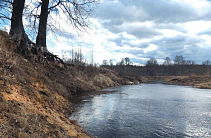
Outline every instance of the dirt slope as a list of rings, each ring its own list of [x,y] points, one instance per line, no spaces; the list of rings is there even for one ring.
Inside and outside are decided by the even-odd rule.
[[[23,138],[28,137],[33,138],[44,137],[42,138],[53,137],[57,138],[62,137],[89,137],[74,120],[67,119],[73,110],[73,103],[71,102],[76,94],[80,92],[87,92],[113,86],[129,83],[128,79],[121,78],[116,73],[109,70],[90,67],[74,66],[67,66],[67,68],[62,67],[61,64],[57,64],[54,62],[49,62],[49,65],[44,62],[44,67],[42,63],[35,62],[36,56],[31,55],[29,51],[23,51],[17,50],[15,43],[9,40],[7,33],[0,31],[0,137],[3,138],[12,137]],[[28,56],[23,57],[24,54]],[[24,45],[23,47],[27,49]]]

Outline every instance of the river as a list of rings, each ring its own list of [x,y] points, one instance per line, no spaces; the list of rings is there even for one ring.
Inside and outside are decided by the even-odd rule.
[[[82,101],[76,105],[75,110],[69,119],[77,120],[84,130],[85,131],[93,136],[104,138],[138,138],[143,137],[147,138],[182,137],[211,137],[211,90],[200,89],[184,86],[157,84],[141,84],[139,85],[115,87],[103,90],[87,96],[82,96]]]

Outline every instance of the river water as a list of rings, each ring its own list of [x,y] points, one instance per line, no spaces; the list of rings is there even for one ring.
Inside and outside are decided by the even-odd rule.
[[[85,131],[93,136],[104,138],[137,138],[144,137],[148,138],[167,137],[211,137],[211,91],[209,90],[198,89],[190,87],[182,86],[158,84],[143,84],[139,85],[115,87],[103,90],[88,96],[83,96],[81,102],[76,105],[76,109],[69,119],[77,120]]]

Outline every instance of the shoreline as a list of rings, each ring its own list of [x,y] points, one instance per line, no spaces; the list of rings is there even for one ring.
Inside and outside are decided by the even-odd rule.
[[[211,79],[211,77],[209,76],[175,76],[155,76],[151,77],[147,76],[148,77],[139,77],[139,80],[142,82],[138,84],[142,84],[159,83],[166,85],[172,85],[185,86],[189,86],[194,88],[203,89],[211,89],[211,87],[207,87],[206,85],[211,84]],[[112,93],[109,91],[110,92],[105,92],[101,90],[108,88],[112,88],[110,87],[105,87],[107,88],[103,88],[100,90],[91,92],[90,94],[89,92],[87,93],[85,92],[80,95],[78,95],[79,98],[84,96],[88,96],[97,94]],[[78,103],[75,103],[73,111],[74,113],[75,105],[76,105],[80,103],[83,99],[83,98],[80,99],[76,102]],[[92,135],[87,132],[85,132],[88,136],[93,137]],[[74,120],[78,125],[77,120]],[[99,91],[102,91],[102,93],[97,92]],[[117,86],[112,86],[115,87],[119,87]],[[209,80],[210,80],[210,81],[206,81]],[[70,115],[71,116],[72,112]],[[124,86],[123,84],[122,86]]]
[[[34,55],[27,54],[28,58],[24,58],[23,56],[16,52],[16,47],[14,43],[6,37],[0,36],[0,129],[0,137],[48,137],[57,138],[61,137],[65,138],[74,137],[90,137],[90,135],[83,131],[82,127],[78,125],[76,121],[68,119],[70,115],[74,110],[74,102],[73,104],[74,95],[78,95],[81,93],[86,93],[89,95],[91,91],[96,91],[115,86],[138,84],[139,83],[145,83],[149,80],[161,80],[168,83],[179,84],[191,86],[195,86],[201,88],[211,88],[211,77],[207,76],[173,77],[145,77],[121,76],[116,72],[103,68],[99,68],[88,66],[67,66],[67,68],[60,66],[54,62],[49,62],[49,65],[33,61]]]
[[[67,68],[60,66],[54,62],[50,62],[44,65],[41,63],[33,61],[34,55],[29,54],[27,59],[18,53],[15,52],[16,48],[15,43],[7,38],[0,36],[0,129],[0,137],[41,137],[45,138],[48,137],[57,138],[61,137],[65,138],[74,137],[89,137],[75,121],[68,118],[73,111],[74,105],[72,101],[75,95],[84,92],[88,93],[91,91],[95,91],[114,86],[129,84],[129,80],[120,76],[116,73],[112,71],[89,66],[67,66]]]
[[[162,81],[164,83],[174,85],[189,86],[201,89],[211,89],[211,76],[155,76],[151,77],[141,77],[142,80],[144,80],[144,83],[148,83],[146,82],[152,80],[158,81]]]

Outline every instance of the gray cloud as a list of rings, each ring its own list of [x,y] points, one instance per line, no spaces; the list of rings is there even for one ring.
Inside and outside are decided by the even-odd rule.
[[[138,38],[142,39],[147,38],[151,38],[151,37],[160,35],[163,33],[161,33],[154,28],[140,27],[134,26],[136,27],[129,27],[126,29],[125,29],[127,33],[137,37]]]
[[[207,51],[199,46],[197,45],[202,43],[206,42],[205,41],[197,37],[184,36],[178,35],[179,36],[171,37],[165,37],[155,41],[151,41],[151,43],[156,44],[154,45],[158,46],[158,53],[163,53],[161,54],[156,54],[157,58],[163,59],[168,56],[172,58],[173,58],[177,55],[183,55],[188,60],[196,60],[196,62],[201,62],[198,57],[196,59],[196,56],[203,56],[204,53],[207,53]],[[209,57],[211,57],[210,55]]]
[[[200,35],[211,35],[211,27],[209,30],[203,31],[197,34]]]
[[[211,55],[208,56],[206,49],[202,49],[197,45],[205,42],[205,40],[203,40],[197,37],[192,37],[188,36],[178,35],[174,37],[161,37],[163,38],[157,40],[153,40],[153,39],[149,42],[138,44],[133,44],[129,43],[128,39],[127,39],[122,35],[121,35],[116,39],[110,39],[110,41],[115,42],[118,46],[122,46],[127,45],[131,47],[141,48],[142,50],[126,50],[122,49],[114,51],[116,52],[125,53],[127,52],[136,57],[143,58],[153,58],[151,57],[158,59],[165,59],[165,57],[171,57],[172,59],[177,55],[183,55],[188,60],[194,60],[196,59],[197,62],[203,62],[199,60],[199,56],[204,55],[211,58]],[[149,51],[146,54],[143,50],[147,48],[151,45],[149,44],[153,44],[157,46],[157,50]],[[197,56],[198,57],[194,59],[192,58],[195,57]],[[122,41],[127,41],[123,43]]]
[[[174,1],[168,0],[169,1],[161,0],[157,0],[156,2],[153,0],[119,0],[119,2],[109,1],[102,1],[102,2],[97,11],[99,19],[108,20],[112,21],[109,23],[114,24],[113,22],[118,22],[115,20],[120,20],[123,22],[137,22],[152,21],[160,23],[181,23],[189,21],[195,21],[193,20],[203,19],[204,17],[203,15],[199,15],[195,9],[189,5],[185,3],[179,3]]]
[[[115,22],[119,22],[120,21],[124,22],[126,21],[131,22],[138,21],[138,19],[140,19],[144,17],[146,13],[140,9],[137,8],[139,7],[133,6],[127,6],[120,2],[106,1],[102,1],[98,9],[97,10],[98,15],[97,18],[104,20],[110,20],[110,24],[115,24]],[[144,21],[143,19],[142,21]]]
[[[125,43],[122,41],[129,41],[129,39],[127,39],[122,35],[124,34],[119,34],[119,37],[118,38],[108,39],[108,41],[116,43],[117,46],[124,46]]]
[[[180,26],[174,23],[184,23],[184,22],[197,20],[201,18],[195,10],[190,5],[169,0],[170,1],[158,0],[156,2],[156,4],[154,0],[119,0],[119,2],[110,1],[104,0],[102,2],[97,10],[98,15],[97,18],[103,22],[103,26],[113,33],[117,33],[126,32],[140,39],[145,38],[150,38],[161,34],[158,29],[170,29],[185,33],[185,30]],[[150,27],[142,26],[131,26],[130,23],[139,22],[145,22],[149,21],[154,23],[154,26]]]
[[[115,33],[128,32],[126,33],[134,36],[140,39],[149,38],[156,36],[163,34],[162,33],[153,28],[141,26],[108,26],[107,28],[113,33]]]
[[[147,43],[142,44],[142,45],[146,45],[153,44],[157,46],[158,47],[157,50],[151,51],[147,53],[144,53],[143,50],[139,51],[131,50],[128,52],[137,57],[144,58],[153,58],[151,57],[158,59],[165,59],[165,57],[171,57],[173,60],[176,55],[182,55],[188,60],[194,60],[197,62],[201,63],[203,58],[200,57],[202,56],[207,57],[207,59],[211,58],[211,56],[207,50],[208,48],[203,48],[205,49],[200,48],[197,44],[202,43],[206,42],[205,41],[195,37],[191,37],[178,35],[179,36],[171,37],[165,37],[158,40],[153,40]]]
[[[163,29],[167,29],[177,31],[183,33],[187,33],[187,31],[183,28],[184,26],[182,24],[178,23],[156,23],[154,26],[154,28],[162,30]]]
[[[197,37],[192,37],[180,35],[178,35],[174,37],[165,37],[155,41],[155,44],[158,45],[162,46],[166,48],[167,47],[174,46],[178,46],[191,45],[203,42],[205,41]]]
[[[171,0],[120,0],[117,2],[110,0],[103,0],[99,7],[97,11],[98,14],[97,19],[101,21],[104,28],[113,33],[119,35],[119,37],[112,39],[108,39],[109,42],[113,42],[120,47],[127,46],[140,48],[143,50],[119,50],[115,52],[127,52],[138,58],[149,58],[153,57],[159,59],[165,59],[166,56],[173,58],[177,55],[183,55],[187,59],[194,60],[197,62],[202,62],[202,60],[211,58],[211,55],[207,53],[211,48],[207,47],[199,47],[198,44],[202,45],[206,45],[206,41],[198,37],[201,35],[211,35],[211,29],[204,31],[192,36],[187,33],[189,33],[184,27],[184,23],[195,21],[211,21],[211,10],[206,12],[208,13],[203,12],[203,14],[199,12],[193,7],[189,4]],[[167,37],[163,35],[163,30],[167,30],[165,29],[173,31],[180,32],[181,35]],[[132,40],[141,40],[144,39],[149,39],[150,41],[145,43],[137,44],[133,44],[129,42]],[[157,46],[157,50],[152,51],[144,52],[144,49],[149,47],[151,43]],[[122,35],[123,31],[135,37],[137,39],[132,39],[126,38]],[[146,25],[148,21],[151,25]],[[138,61],[135,57],[134,61]],[[206,56],[203,59],[202,56]],[[142,62],[140,59],[140,63]]]
[[[113,42],[117,44],[115,45],[122,47],[126,45],[132,47],[142,48],[146,48],[150,46],[149,45],[148,43],[136,44],[130,43],[130,41],[135,40],[130,38],[125,38],[123,34],[120,33],[118,37],[116,38],[108,39],[109,42]]]

